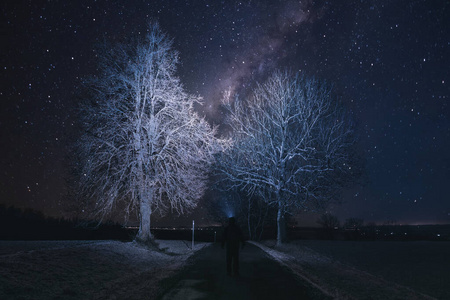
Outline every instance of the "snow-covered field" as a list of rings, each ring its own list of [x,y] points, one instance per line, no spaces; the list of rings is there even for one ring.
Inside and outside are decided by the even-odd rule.
[[[159,247],[163,252],[143,247],[133,242],[105,241],[0,241],[0,299],[149,299],[154,299],[164,288],[164,280],[175,274],[185,265],[188,258],[196,251],[210,244],[206,243],[197,243],[193,252],[190,248],[191,244],[184,241],[170,241],[158,240]]]
[[[294,241],[279,247],[275,247],[275,241],[266,241],[261,243],[255,243],[277,260],[295,273],[326,293],[338,299],[450,299],[450,242],[378,242],[326,241]]]

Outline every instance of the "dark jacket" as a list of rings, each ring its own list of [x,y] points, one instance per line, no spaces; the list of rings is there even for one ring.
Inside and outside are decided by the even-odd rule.
[[[227,249],[228,250],[238,250],[239,248],[239,244],[242,243],[242,248],[244,245],[244,238],[242,232],[242,231],[236,224],[232,223],[231,223],[224,229],[222,243],[222,249],[226,243]]]

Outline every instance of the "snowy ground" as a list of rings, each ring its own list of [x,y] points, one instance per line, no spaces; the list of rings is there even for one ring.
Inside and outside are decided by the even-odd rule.
[[[133,242],[103,241],[0,241],[0,299],[153,299],[163,291],[165,279],[175,275],[186,263],[188,258],[196,251],[210,244],[206,243],[197,243],[193,252],[190,248],[191,244],[184,241],[170,241],[158,240],[159,247],[162,251],[143,247]]]
[[[275,241],[265,241],[261,243],[255,243],[270,255],[298,275],[326,293],[337,299],[450,299],[450,271],[450,258],[450,243],[446,242],[355,242],[333,241],[295,241],[275,248]]]

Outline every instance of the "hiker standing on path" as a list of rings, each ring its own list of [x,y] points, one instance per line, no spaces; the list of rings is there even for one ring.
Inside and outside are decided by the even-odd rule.
[[[230,217],[229,220],[229,224],[224,230],[222,242],[222,250],[226,243],[226,255],[227,273],[230,277],[232,274],[232,270],[233,268],[234,275],[237,276],[239,275],[239,247],[242,242],[242,249],[244,246],[244,238],[241,229],[236,225],[236,221],[234,217]]]

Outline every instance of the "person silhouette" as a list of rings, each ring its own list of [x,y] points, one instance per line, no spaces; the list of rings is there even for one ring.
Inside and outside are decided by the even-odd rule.
[[[227,273],[230,277],[232,274],[232,269],[235,276],[239,276],[239,246],[242,242],[242,248],[244,247],[245,243],[242,231],[236,223],[236,221],[234,217],[229,218],[229,222],[228,226],[224,228],[222,243],[222,250],[226,243],[226,257]]]

